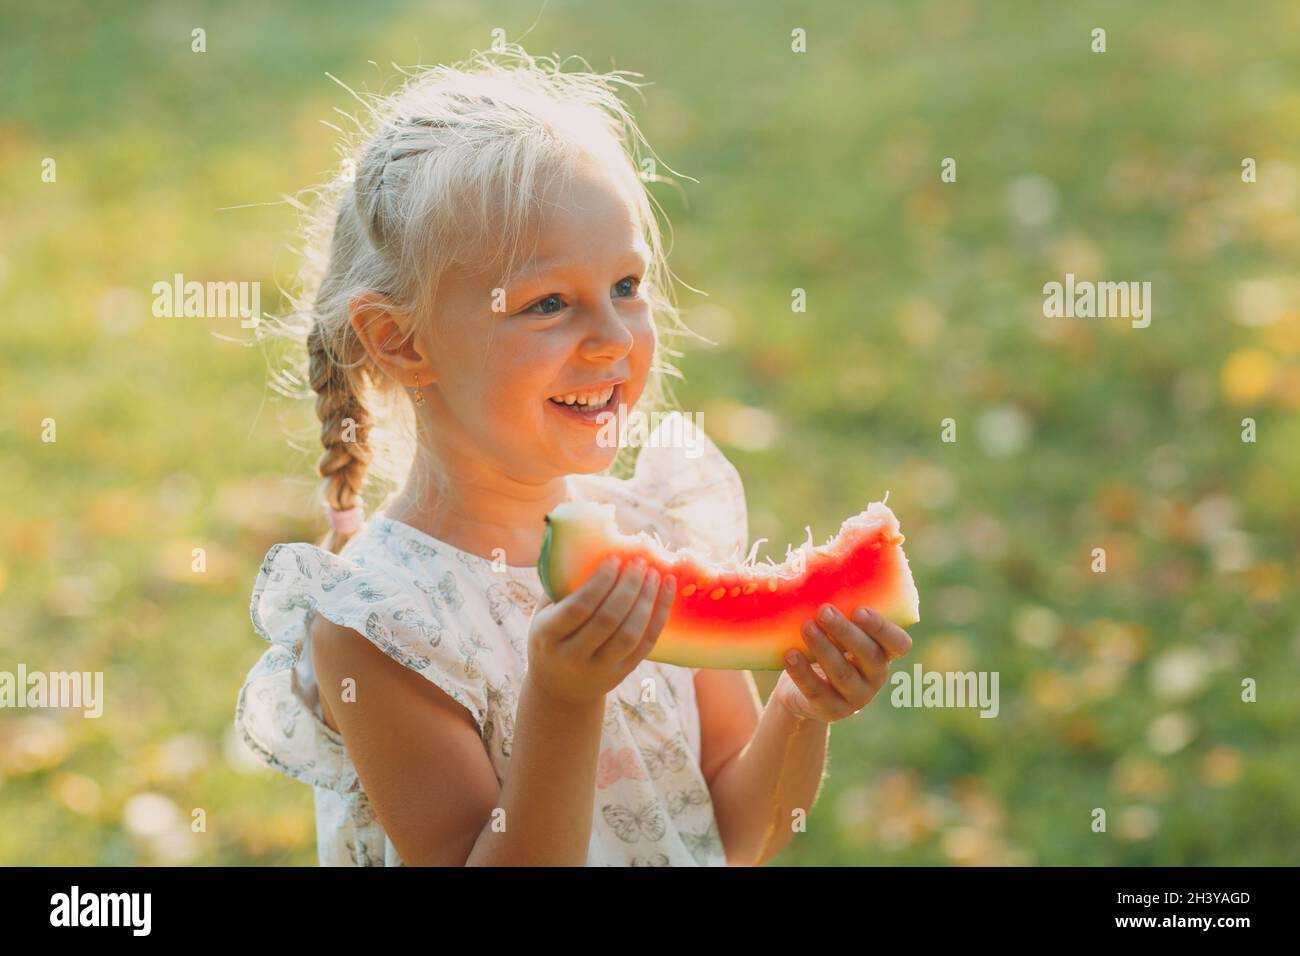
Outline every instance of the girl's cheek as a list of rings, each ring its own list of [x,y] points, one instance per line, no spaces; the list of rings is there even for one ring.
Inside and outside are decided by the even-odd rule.
[[[635,333],[635,342],[632,358],[633,369],[639,384],[644,384],[653,361],[656,348],[656,336],[652,321],[647,317],[644,327]]]

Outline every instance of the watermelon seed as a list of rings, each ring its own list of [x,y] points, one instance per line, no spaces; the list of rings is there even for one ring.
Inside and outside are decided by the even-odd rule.
[[[697,589],[696,585],[692,583],[683,587],[680,593],[684,597],[688,597],[694,593]]]
[[[710,598],[714,600],[720,599],[726,592],[726,589],[722,587],[715,587],[710,593]]]

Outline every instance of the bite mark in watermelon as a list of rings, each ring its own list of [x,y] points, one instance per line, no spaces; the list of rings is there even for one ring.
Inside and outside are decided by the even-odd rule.
[[[795,552],[788,548],[783,564],[755,562],[759,540],[746,558],[717,562],[688,548],[674,551],[650,533],[624,534],[617,527],[613,504],[570,502],[559,505],[547,516],[538,569],[543,587],[553,602],[570,594],[610,555],[626,560],[639,556],[662,576],[675,575],[678,588],[671,613],[648,659],[682,666],[719,669],[781,670],[784,654],[790,647],[808,653],[800,631],[803,622],[814,617],[822,604],[829,603],[849,617],[860,607],[871,607],[902,628],[919,622],[919,599],[902,545],[904,539],[894,513],[882,502],[871,503],[863,512],[844,520],[838,533],[821,546],[811,547],[811,538]]]

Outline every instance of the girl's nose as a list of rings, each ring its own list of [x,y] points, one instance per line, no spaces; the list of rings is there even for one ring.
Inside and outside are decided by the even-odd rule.
[[[586,357],[594,359],[618,359],[628,354],[632,349],[635,339],[627,323],[611,302],[593,315],[590,331],[584,342],[583,350]]]

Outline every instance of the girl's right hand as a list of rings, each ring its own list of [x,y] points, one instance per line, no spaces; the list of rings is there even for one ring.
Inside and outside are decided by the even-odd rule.
[[[620,571],[618,558],[607,558],[584,583],[557,603],[546,603],[533,615],[529,636],[528,678],[553,698],[572,703],[585,703],[602,699],[606,693],[618,686],[652,649],[669,615],[676,587],[675,576],[667,575],[663,580],[638,557],[625,564]]]

